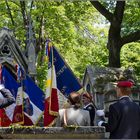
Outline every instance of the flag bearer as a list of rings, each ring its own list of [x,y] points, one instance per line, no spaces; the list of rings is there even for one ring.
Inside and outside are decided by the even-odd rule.
[[[9,90],[4,87],[4,85],[0,84],[0,109],[4,108],[14,103],[15,101],[15,100],[12,94]]]

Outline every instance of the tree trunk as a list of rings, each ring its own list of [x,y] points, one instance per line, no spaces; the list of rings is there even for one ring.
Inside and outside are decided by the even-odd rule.
[[[120,32],[121,30],[121,26],[120,22],[118,22],[117,18],[113,18],[113,19],[110,26],[108,38],[108,42],[107,47],[109,51],[109,67],[117,67],[117,68],[121,67],[120,60],[120,53],[122,45],[121,40]]]
[[[109,67],[117,67],[119,68],[121,66],[120,61],[120,52],[123,45],[124,44],[123,41],[124,40],[125,43],[125,37],[123,40],[122,40],[120,32],[121,32],[121,26],[123,18],[124,11],[125,5],[125,1],[116,1],[116,6],[114,12],[115,13],[112,13],[106,8],[97,0],[98,1],[91,1],[91,3],[105,18],[110,22],[110,26],[108,38],[108,42],[107,47],[109,51]]]
[[[121,46],[119,42],[120,42],[120,41],[116,39],[112,39],[109,43],[108,41],[109,51],[109,67],[115,67],[120,68],[121,67],[120,60],[120,54]]]

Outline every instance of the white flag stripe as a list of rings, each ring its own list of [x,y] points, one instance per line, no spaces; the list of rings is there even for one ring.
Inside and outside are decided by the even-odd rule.
[[[23,87],[19,87],[18,90],[16,100],[16,105],[22,105],[23,103]]]
[[[13,119],[14,112],[16,105],[22,105],[23,101],[23,95],[22,97],[23,91],[22,87],[19,87],[17,92],[16,103],[14,103],[11,105],[5,108],[5,112],[8,118],[12,121]]]
[[[55,68],[54,65],[52,69],[51,67],[48,71],[47,81],[48,83],[45,94],[45,98],[47,99],[50,95],[51,89],[53,88],[57,89],[56,76]],[[51,88],[50,89],[50,87],[51,87]]]
[[[13,104],[5,108],[5,112],[8,118],[12,121],[13,119],[14,112],[16,104],[14,102]]]
[[[25,111],[24,113],[33,123],[34,125],[36,123],[40,116],[41,116],[42,112],[39,108],[37,108],[35,104],[30,100],[30,102],[33,108],[33,115],[29,116],[31,115],[28,115]],[[28,98],[30,99],[27,93],[25,91],[24,93],[24,97],[25,99]]]
[[[64,108],[65,103],[66,105],[67,99],[59,90],[58,91],[57,89],[58,96],[59,108],[60,109]]]

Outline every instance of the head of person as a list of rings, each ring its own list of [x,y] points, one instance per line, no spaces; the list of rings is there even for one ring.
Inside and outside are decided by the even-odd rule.
[[[80,108],[81,104],[81,98],[80,94],[76,92],[72,92],[72,94],[71,92],[68,98],[69,103],[74,106],[75,110],[76,109]]]
[[[84,105],[86,105],[90,103],[91,101],[92,103],[92,97],[89,93],[85,92],[86,93],[83,93],[82,97],[82,101]]]
[[[116,90],[117,94],[117,97],[126,96],[130,95],[131,93],[131,88],[133,85],[134,84],[130,81],[119,81],[117,84]]]

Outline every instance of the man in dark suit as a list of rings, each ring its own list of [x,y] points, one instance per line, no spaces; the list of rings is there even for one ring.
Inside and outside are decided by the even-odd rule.
[[[95,110],[95,109],[92,102],[92,97],[89,93],[85,92],[86,93],[83,93],[82,97],[82,101],[84,106],[83,109],[89,111],[90,117],[90,125],[93,126],[94,126]]]
[[[139,138],[140,130],[140,107],[135,103],[132,100],[129,96],[129,95],[131,92],[131,88],[133,85],[133,83],[128,81],[121,81],[117,83],[116,92],[117,90],[117,95],[119,98],[119,100],[115,103],[111,105],[110,105],[109,109],[108,122],[100,121],[98,124],[98,126],[105,126],[107,132],[110,132],[110,138],[113,139],[137,139]],[[101,110],[99,110],[96,112],[98,116],[100,116],[104,115],[103,111]]]

